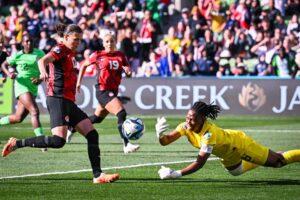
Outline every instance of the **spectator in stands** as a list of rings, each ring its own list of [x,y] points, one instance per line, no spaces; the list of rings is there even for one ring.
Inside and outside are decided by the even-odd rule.
[[[175,29],[172,25],[168,30],[168,32],[167,36],[165,36],[164,40],[166,43],[168,47],[167,49],[168,51],[168,64],[170,68],[171,73],[174,75],[179,75],[180,73],[180,67],[179,62],[180,64],[179,55],[181,52],[180,40],[176,37],[176,34]]]
[[[284,49],[283,48],[279,48],[281,49],[278,49],[278,54],[277,54],[273,57],[271,65],[272,65],[273,69],[273,70],[278,77],[288,78],[291,77],[292,72],[292,68],[294,63],[290,60],[289,59]]]
[[[213,7],[212,5],[209,15],[210,13],[211,19],[211,30],[216,33],[220,33],[224,28],[226,24],[226,15],[224,11],[222,10],[221,9],[221,1],[213,1]]]
[[[163,40],[161,40],[159,44],[159,46],[156,50],[156,52],[160,57],[158,61],[158,68],[160,76],[164,77],[168,77],[171,76],[171,73],[168,60],[168,47],[165,41]]]
[[[40,38],[38,47],[39,49],[45,51],[43,52],[48,53],[52,47],[53,46],[54,46],[56,42],[54,41],[50,38],[49,37],[46,30],[42,30],[40,33]]]
[[[68,7],[66,9],[65,15],[68,16],[69,19],[72,20],[73,24],[74,22],[75,24],[80,16],[80,12],[79,5],[77,1],[78,0],[70,0]]]
[[[125,31],[125,36],[121,42],[120,49],[125,55],[127,58],[130,65],[132,69],[132,73],[136,74],[138,66],[135,65],[133,70],[133,66],[132,64],[134,60],[135,54],[133,41],[132,43],[132,30],[129,26]]]
[[[151,20],[151,12],[147,10],[144,12],[144,16],[143,18],[137,26],[136,30],[139,30],[139,39],[138,39],[141,45],[142,62],[144,60],[147,60],[149,55],[150,50],[153,39],[153,33],[155,30],[153,24]]]
[[[265,54],[261,54],[259,57],[259,62],[255,67],[253,75],[261,76],[265,76],[273,74],[272,73],[272,68],[270,68],[270,65],[266,63],[265,58]]]
[[[204,47],[207,53],[207,58],[211,60],[214,60],[215,55],[217,51],[217,46],[215,41],[214,43],[212,31],[208,29],[205,30],[204,38],[205,42]]]
[[[83,42],[77,55],[77,59],[83,59],[84,49],[98,50],[102,48],[102,42],[100,38],[101,28],[106,27],[117,31],[117,47],[124,49],[123,40],[132,43],[134,48],[134,59],[128,58],[134,70],[139,68],[142,62],[148,60],[150,51],[158,46],[157,38],[161,39],[172,25],[176,36],[180,41],[177,54],[169,45],[169,55],[167,59],[168,63],[163,62],[165,58],[161,53],[157,53],[158,61],[169,67],[162,75],[167,76],[170,71],[175,75],[197,74],[192,69],[196,70],[193,63],[200,58],[204,49],[209,61],[219,63],[218,55],[225,49],[231,51],[231,57],[242,56],[251,69],[257,64],[261,54],[265,54],[265,62],[270,64],[274,55],[283,47],[289,60],[293,60],[300,36],[299,17],[299,2],[294,0],[281,0],[277,1],[271,0],[262,1],[256,0],[228,0],[224,1],[198,0],[194,7],[184,8],[176,15],[167,18],[167,9],[169,5],[170,15],[174,6],[171,0],[131,1],[114,1],[98,0],[81,1],[73,0],[63,1],[55,0],[49,1],[27,0],[19,5],[15,5],[10,8],[10,14],[0,21],[0,31],[4,35],[7,45],[12,44],[7,49],[9,53],[18,51],[23,35],[29,33],[35,38],[37,47],[45,48],[45,45],[48,41],[45,32],[52,36],[54,29],[54,24],[61,22],[66,24],[71,23],[77,23],[83,30]],[[132,38],[124,40],[127,28],[136,31],[138,38],[137,42],[134,32]],[[168,21],[160,27],[161,18]],[[297,70],[293,63],[291,71]],[[176,54],[181,58],[176,60]]]
[[[185,26],[189,26],[191,25],[190,22],[189,12],[188,8],[183,8],[181,11],[181,17],[180,22],[182,22]]]
[[[221,78],[225,76],[229,76],[232,75],[232,74],[229,63],[227,59],[222,58],[219,63],[219,67],[217,72],[216,75],[217,78]]]
[[[288,24],[287,31],[288,36],[290,34],[291,34],[292,29],[293,30],[297,30],[299,26],[298,19],[297,15],[294,14],[290,20]]]
[[[244,63],[240,63],[237,65],[238,66],[234,68],[233,73],[235,76],[241,76],[248,75],[247,67],[246,67]]]
[[[72,24],[72,20],[67,17],[69,16],[66,16],[66,8],[63,6],[59,6],[56,14],[55,15],[55,24],[60,24],[58,23],[67,24]]]
[[[149,57],[149,61],[144,61],[140,69],[141,69],[141,72],[137,73],[140,74],[145,77],[149,77],[158,76],[159,74],[158,67],[157,69],[156,57],[155,53],[152,51],[151,50]]]

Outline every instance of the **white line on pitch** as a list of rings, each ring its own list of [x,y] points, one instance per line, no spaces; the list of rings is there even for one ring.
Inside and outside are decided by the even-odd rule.
[[[91,171],[91,169],[83,169],[81,170],[74,170],[70,171],[54,172],[43,173],[33,174],[28,174],[16,176],[14,176],[0,177],[0,180],[7,179],[13,179],[29,177],[35,177],[51,175],[70,174],[76,173],[87,172]],[[122,166],[110,167],[102,168],[103,170],[120,169],[138,168],[139,167],[153,166],[166,165],[171,164],[190,163],[196,161],[194,160],[186,160],[184,161],[180,161],[164,162],[152,163],[138,164],[134,165]],[[218,160],[218,158],[214,158],[209,158],[209,160]]]

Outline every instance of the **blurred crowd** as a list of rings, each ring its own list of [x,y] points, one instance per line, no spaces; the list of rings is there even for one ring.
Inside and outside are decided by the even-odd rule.
[[[197,0],[192,8],[183,8],[179,11],[175,10],[174,1],[170,0],[76,0],[24,0],[22,4],[10,7],[8,16],[1,16],[0,29],[4,39],[1,46],[2,51],[6,51],[9,55],[19,50],[23,35],[29,34],[35,42],[36,47],[47,52],[57,43],[57,36],[55,32],[55,24],[60,23],[68,24],[73,23],[78,24],[83,30],[83,41],[78,51],[77,59],[82,63],[87,59],[92,52],[103,49],[101,35],[102,29],[112,29],[116,34],[117,48],[125,53],[133,69],[133,76],[137,77],[170,76],[200,75],[221,77],[226,76],[276,76],[286,78],[300,77],[300,29],[299,20],[300,4],[298,0]],[[96,72],[95,66],[90,66],[86,72],[85,76],[95,76]]]

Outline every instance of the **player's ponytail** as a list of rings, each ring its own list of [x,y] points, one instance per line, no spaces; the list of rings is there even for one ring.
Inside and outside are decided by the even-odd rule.
[[[55,28],[57,33],[59,37],[64,37],[62,36],[74,33],[83,33],[82,29],[78,26],[79,25],[73,24],[67,25],[60,23],[55,26]]]
[[[198,115],[202,115],[213,120],[215,120],[217,118],[218,114],[220,111],[221,110],[219,106],[217,105],[207,104],[201,101],[197,101],[199,102],[195,102],[192,107],[191,110],[195,111],[197,114]]]

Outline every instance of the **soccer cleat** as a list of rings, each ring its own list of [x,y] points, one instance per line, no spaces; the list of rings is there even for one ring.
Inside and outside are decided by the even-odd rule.
[[[136,151],[141,147],[138,145],[136,145],[129,143],[127,145],[123,147],[123,150],[125,154],[131,153]]]
[[[2,151],[2,157],[5,157],[16,149],[16,141],[17,139],[12,137],[12,139],[11,137],[5,145]]]
[[[47,152],[49,150],[46,148],[41,148],[42,153],[43,152]]]
[[[96,184],[101,184],[110,183],[116,181],[120,178],[119,174],[109,174],[101,173],[101,175],[97,178],[93,178],[93,183]]]
[[[72,131],[75,129],[71,129],[72,127],[71,128],[69,127],[67,132],[67,136],[66,141],[68,143],[70,143],[75,132],[76,131]]]

